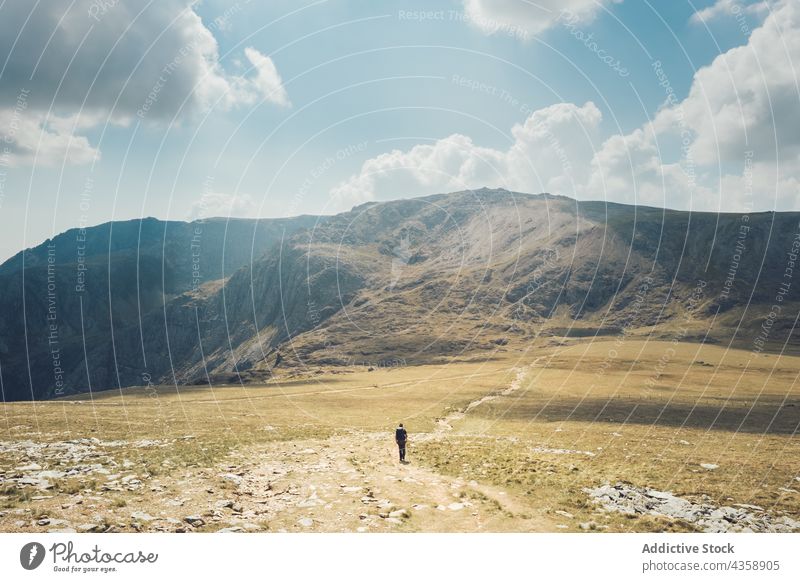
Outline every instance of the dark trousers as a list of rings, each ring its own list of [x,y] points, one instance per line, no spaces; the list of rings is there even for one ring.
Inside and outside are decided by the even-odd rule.
[[[398,446],[399,450],[399,455],[400,461],[404,461],[405,460],[406,448],[406,441],[397,441]]]

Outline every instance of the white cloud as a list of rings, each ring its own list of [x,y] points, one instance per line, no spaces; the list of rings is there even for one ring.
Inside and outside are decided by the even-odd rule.
[[[246,85],[254,89],[253,93],[264,98],[267,101],[283,106],[291,106],[288,95],[281,78],[273,62],[269,57],[252,48],[245,48],[245,55],[257,72],[252,79],[244,79]]]
[[[222,68],[217,40],[194,10],[194,0],[128,0],[124,2],[99,3],[95,0],[77,0],[69,4],[58,0],[43,0],[38,3],[19,2],[5,3],[0,10],[0,54],[8,57],[0,78],[0,103],[13,103],[21,91],[28,91],[26,116],[31,118],[25,129],[44,124],[53,132],[47,135],[50,141],[106,123],[124,125],[139,117],[151,123],[169,123],[213,106],[223,109],[253,104],[261,99],[281,105],[289,105],[288,97],[272,60],[250,47],[244,52],[253,69],[244,75],[231,74]],[[81,144],[85,138],[75,136],[76,143]],[[20,157],[15,161],[22,164],[26,158]]]
[[[758,16],[764,15],[769,9],[766,1],[760,1],[753,4],[748,4],[740,2],[736,0],[718,0],[712,5],[697,11],[690,17],[690,23],[697,24],[709,23],[721,17],[726,16],[734,18],[740,18],[745,14],[750,14]]]
[[[486,34],[504,33],[515,35],[522,31],[524,37],[537,34],[555,25],[561,15],[565,13],[575,17],[579,21],[590,22],[605,3],[609,4],[616,0],[463,0],[465,14],[470,23]]]
[[[500,150],[476,145],[468,136],[454,134],[427,144],[417,145],[408,150],[395,150],[368,160],[362,165],[360,172],[334,188],[331,193],[338,205],[343,207],[377,198],[393,198],[421,191],[429,193],[482,186],[503,187],[527,191],[550,191],[578,195],[575,185],[588,179],[588,164],[593,152],[602,115],[592,101],[580,107],[573,104],[561,103],[533,112],[524,123],[514,126],[511,131],[512,143],[508,149]]]
[[[695,73],[686,99],[671,98],[656,114],[652,121],[624,135],[610,135],[595,149],[601,114],[591,102],[581,107],[563,102],[532,113],[524,123],[513,128],[511,147],[501,150],[477,146],[469,137],[457,135],[402,151],[396,150],[366,161],[360,172],[331,191],[342,203],[405,195],[409,192],[442,191],[490,186],[533,192],[546,191],[585,198],[701,210],[741,210],[796,209],[800,198],[800,40],[800,3],[788,1],[774,3],[760,28],[754,29],[745,45],[731,49]],[[670,84],[667,70],[662,78],[653,73],[653,83]]]
[[[67,120],[55,119],[49,124],[44,115],[30,112],[18,107],[13,109],[0,109],[0,149],[3,153],[4,164],[11,166],[34,164],[42,166],[54,166],[64,161],[71,164],[79,164],[90,163],[99,157],[99,151],[91,146],[85,137],[73,135],[67,128]]]
[[[672,157],[670,149],[657,135],[652,126],[647,125],[626,135],[615,135],[606,140],[590,162],[591,174],[585,189],[586,197],[624,203],[686,209],[691,207],[696,209],[704,205],[711,211],[710,191],[701,181],[698,168],[685,160],[665,161],[664,157]]]
[[[746,45],[734,48],[719,56],[709,65],[697,71],[687,97],[660,110],[652,123],[625,136],[612,136],[592,160],[593,174],[588,190],[612,199],[666,204],[672,206],[709,209],[746,210],[750,208],[796,208],[798,197],[797,183],[800,176],[800,88],[797,81],[800,62],[800,8],[795,1],[776,4],[762,26],[753,31]]]
[[[700,163],[715,163],[720,160],[740,159],[744,151],[750,149],[756,150],[760,159],[771,158],[794,159],[800,151],[800,88],[798,82],[800,63],[800,6],[793,0],[780,5],[765,21],[761,27],[753,31],[746,45],[734,48],[719,56],[708,66],[697,71],[688,96],[681,104],[661,113],[660,124],[668,124],[682,110],[688,124],[696,134],[691,153]]]

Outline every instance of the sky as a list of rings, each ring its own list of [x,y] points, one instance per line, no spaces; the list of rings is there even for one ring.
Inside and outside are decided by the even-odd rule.
[[[274,217],[341,212],[361,203],[484,187],[689,210],[740,212],[799,210],[800,148],[800,3],[796,0],[623,0],[290,1],[90,0],[7,0],[0,2],[0,261],[69,228],[150,216],[173,220],[195,220],[215,216]]]

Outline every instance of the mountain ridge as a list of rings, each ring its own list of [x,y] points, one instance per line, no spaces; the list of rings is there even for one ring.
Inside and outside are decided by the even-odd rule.
[[[64,392],[142,385],[142,377],[169,384],[204,384],[264,382],[276,373],[310,371],[325,366],[416,364],[488,356],[495,352],[521,348],[542,335],[622,335],[639,332],[697,341],[753,343],[786,272],[786,251],[799,231],[800,213],[700,213],[577,200],[550,194],[531,195],[501,190],[480,189],[384,202],[366,203],[337,215],[270,224],[261,238],[263,253],[231,248],[239,264],[229,270],[221,261],[224,253],[210,254],[215,267],[196,285],[187,284],[186,241],[163,245],[164,252],[130,256],[120,249],[109,269],[93,275],[91,297],[102,298],[105,287],[108,306],[99,300],[88,323],[74,320],[84,304],[58,299],[70,322]],[[11,313],[24,313],[22,325],[0,327],[0,360],[5,387],[23,385],[32,367],[20,356],[26,346],[9,347],[10,339],[31,321],[38,322],[38,337],[47,336],[41,301],[21,311],[18,296],[0,296],[0,303]],[[795,342],[791,321],[800,299],[800,283],[782,294],[782,313],[772,321],[766,343]],[[35,398],[56,396],[47,368],[30,380],[27,392]],[[26,282],[25,296],[35,298],[43,290],[41,274]],[[19,271],[7,272],[2,265],[0,280],[20,288]],[[234,237],[239,248],[255,226],[244,221],[245,228]],[[25,398],[26,390],[15,390],[13,399]],[[733,281],[729,282],[733,257],[737,257]],[[57,287],[67,278],[56,269]],[[43,271],[40,263],[29,272]]]

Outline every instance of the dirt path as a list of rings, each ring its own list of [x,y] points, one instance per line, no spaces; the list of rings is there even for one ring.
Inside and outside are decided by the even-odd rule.
[[[437,420],[437,427],[433,437],[439,437],[444,433],[453,429],[452,424],[462,419],[472,410],[480,405],[503,396],[509,396],[520,388],[531,367],[535,366],[540,358],[538,358],[529,365],[522,368],[515,368],[511,370],[516,372],[516,376],[509,386],[497,391],[488,394],[471,402],[463,409],[454,411],[444,417]],[[426,435],[430,438],[431,435]]]
[[[36,489],[36,511],[24,506],[0,511],[0,522],[7,531],[26,531],[30,528],[45,531],[294,531],[357,532],[384,531],[554,531],[553,517],[532,511],[527,502],[502,489],[443,474],[417,463],[414,447],[420,442],[436,440],[447,441],[454,424],[481,404],[519,390],[531,366],[515,369],[516,375],[508,385],[484,395],[440,419],[433,432],[411,434],[408,464],[399,463],[391,427],[385,432],[350,431],[329,438],[277,441],[235,450],[214,467],[186,467],[163,476],[143,477],[130,460],[115,460],[114,452],[122,447],[154,449],[171,446],[168,441],[110,442],[93,439],[41,444],[25,441],[10,444],[4,452],[14,458],[8,475],[0,472],[0,484],[6,476],[28,480]],[[58,495],[52,481],[82,475],[81,487]],[[67,457],[75,467],[56,471],[47,469],[52,462],[58,465]]]
[[[271,531],[325,531],[329,532],[406,531],[552,531],[554,525],[546,515],[529,515],[526,505],[503,490],[440,474],[413,462],[413,441],[445,438],[453,423],[482,403],[519,389],[528,371],[527,367],[519,370],[509,386],[484,396],[442,419],[435,432],[415,435],[409,446],[410,463],[400,464],[397,460],[397,451],[390,434],[355,431],[328,439],[274,443],[235,453],[220,470],[219,476],[228,483],[229,499],[219,499],[213,520],[222,521],[233,531],[260,528],[259,524],[267,524]]]
[[[272,531],[384,531],[391,530],[424,531],[508,531],[510,519],[514,519],[514,529],[532,531],[553,529],[548,519],[524,515],[524,505],[502,490],[443,475],[413,463],[401,464],[396,460],[396,448],[385,433],[354,433],[329,439],[275,444],[251,450],[233,457],[220,476],[229,482],[231,508],[221,507],[218,515],[231,527],[249,529],[248,524],[266,522]]]

